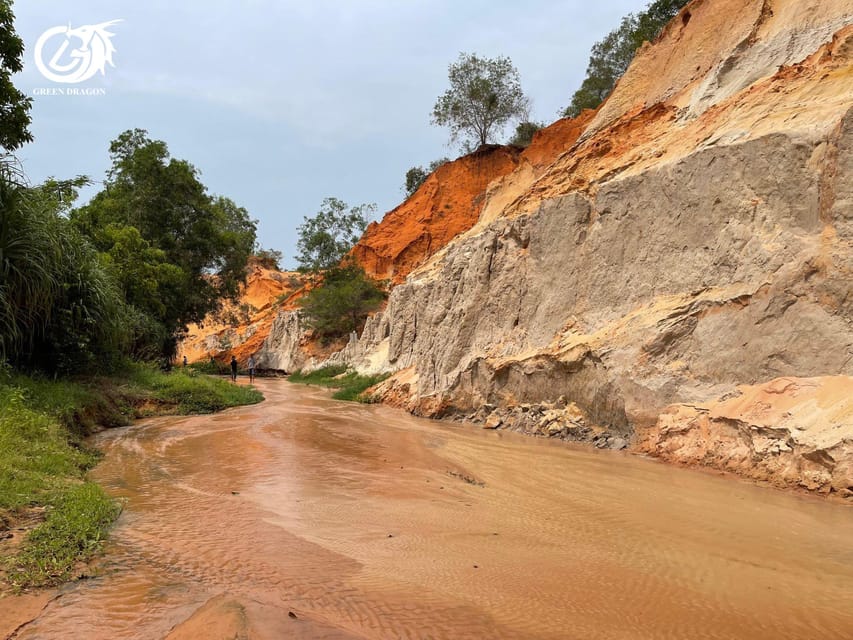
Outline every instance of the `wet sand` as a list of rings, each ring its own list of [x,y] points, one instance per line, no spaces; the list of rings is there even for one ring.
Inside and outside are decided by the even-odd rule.
[[[751,639],[853,639],[853,508],[760,487],[741,481],[673,467],[625,454],[417,419],[389,408],[335,402],[323,391],[278,381],[260,381],[266,403],[206,417],[156,419],[99,435],[96,443],[107,455],[92,475],[126,504],[96,578],[69,585],[17,639],[352,638]]]

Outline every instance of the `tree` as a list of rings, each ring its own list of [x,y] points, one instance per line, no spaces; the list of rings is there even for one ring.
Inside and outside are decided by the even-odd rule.
[[[138,354],[149,353],[156,347],[165,355],[171,356],[188,323],[200,322],[226,300],[236,299],[241,284],[245,282],[247,261],[255,244],[256,224],[246,210],[225,197],[208,195],[206,187],[198,180],[198,171],[188,162],[170,157],[166,143],[149,139],[146,130],[137,129],[123,132],[110,146],[111,165],[104,188],[87,205],[71,212],[71,221],[108,259],[130,303],[142,316],[138,325],[143,333],[135,341]],[[149,340],[162,341],[159,345],[150,344]]]
[[[281,251],[270,249],[265,249],[257,246],[252,259],[254,262],[267,269],[274,270],[281,270],[281,262],[283,258],[283,255]]]
[[[624,74],[638,50],[644,42],[654,40],[669,21],[686,5],[689,0],[655,0],[642,12],[625,16],[618,27],[612,31],[602,40],[594,44],[592,48],[586,77],[581,86],[573,95],[571,103],[564,112],[563,116],[576,117],[585,109],[595,109],[609,96],[620,77]]]
[[[526,121],[518,124],[514,135],[508,144],[520,147],[526,147],[530,145],[536,132],[544,128],[545,124],[534,122]]]
[[[414,194],[426,180],[437,168],[450,161],[448,157],[443,157],[431,162],[427,168],[420,166],[416,166],[409,169],[406,174],[404,188],[407,198]]]
[[[432,122],[440,126],[447,126],[450,130],[452,143],[459,142],[465,150],[488,143],[508,124],[514,120],[524,118],[529,110],[529,100],[522,92],[519,73],[508,57],[481,58],[474,54],[460,53],[458,60],[447,67],[450,87],[437,101],[433,109]]]
[[[429,174],[423,166],[415,166],[408,170],[405,176],[404,190],[407,197],[408,197],[415,193],[426,180]]]
[[[23,59],[24,45],[22,40],[17,34],[14,27],[14,17],[11,0],[0,0],[0,147],[12,152],[33,139],[29,129],[31,121],[30,110],[33,101],[13,85],[11,76],[23,70]]]
[[[374,280],[369,278],[360,266],[352,264],[326,271],[322,285],[308,292],[299,302],[307,325],[316,331],[319,336],[325,340],[335,337],[345,336],[361,327],[369,314],[380,306],[386,295]]]
[[[360,238],[367,226],[369,217],[374,216],[376,209],[376,204],[364,204],[350,208],[342,201],[332,196],[324,200],[318,213],[312,218],[305,216],[303,224],[298,227],[297,249],[300,251],[296,258],[300,271],[317,273],[337,267]]]

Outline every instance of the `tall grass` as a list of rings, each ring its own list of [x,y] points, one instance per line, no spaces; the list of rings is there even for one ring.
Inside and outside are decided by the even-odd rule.
[[[51,371],[65,372],[82,369],[93,363],[116,358],[128,341],[127,305],[114,279],[89,243],[61,213],[83,180],[62,182],[50,181],[38,187],[27,186],[23,177],[7,162],[0,161],[0,361]]]

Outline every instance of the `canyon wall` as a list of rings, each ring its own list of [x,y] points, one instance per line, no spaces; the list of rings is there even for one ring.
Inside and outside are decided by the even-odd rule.
[[[849,0],[693,0],[657,39],[642,49],[606,104],[575,126],[545,160],[522,162],[487,186],[476,222],[424,258],[392,292],[385,311],[370,319],[362,335],[328,361],[349,363],[362,371],[395,373],[376,391],[384,400],[420,414],[481,421],[488,428],[510,428],[548,436],[590,440],[601,446],[626,446],[679,463],[704,464],[783,484],[853,496],[853,413],[845,401],[853,392],[853,168],[853,18]],[[287,351],[295,342],[266,342],[266,351]]]

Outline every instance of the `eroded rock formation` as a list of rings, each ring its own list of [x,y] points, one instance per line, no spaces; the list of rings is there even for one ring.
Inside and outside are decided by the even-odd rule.
[[[850,0],[693,0],[655,42],[642,49],[606,104],[577,123],[563,122],[565,141],[534,161],[533,154],[490,183],[473,222],[439,250],[419,251],[417,260],[377,261],[373,272],[396,278],[424,259],[391,294],[386,310],[369,321],[360,339],[334,358],[364,370],[396,373],[378,391],[386,401],[429,416],[460,415],[507,427],[560,437],[589,437],[614,447],[633,437],[636,448],[671,460],[711,465],[785,483],[849,494],[853,423],[847,418],[819,438],[804,437],[791,421],[816,403],[834,407],[848,395],[853,363],[853,17]],[[374,239],[435,212],[421,210],[413,199],[365,236]],[[521,406],[570,413],[546,423],[517,415]],[[756,388],[769,406],[755,419],[746,404]],[[768,444],[768,430],[778,430],[778,444]],[[803,395],[816,384],[820,390],[806,402]],[[773,408],[791,406],[789,417]]]

